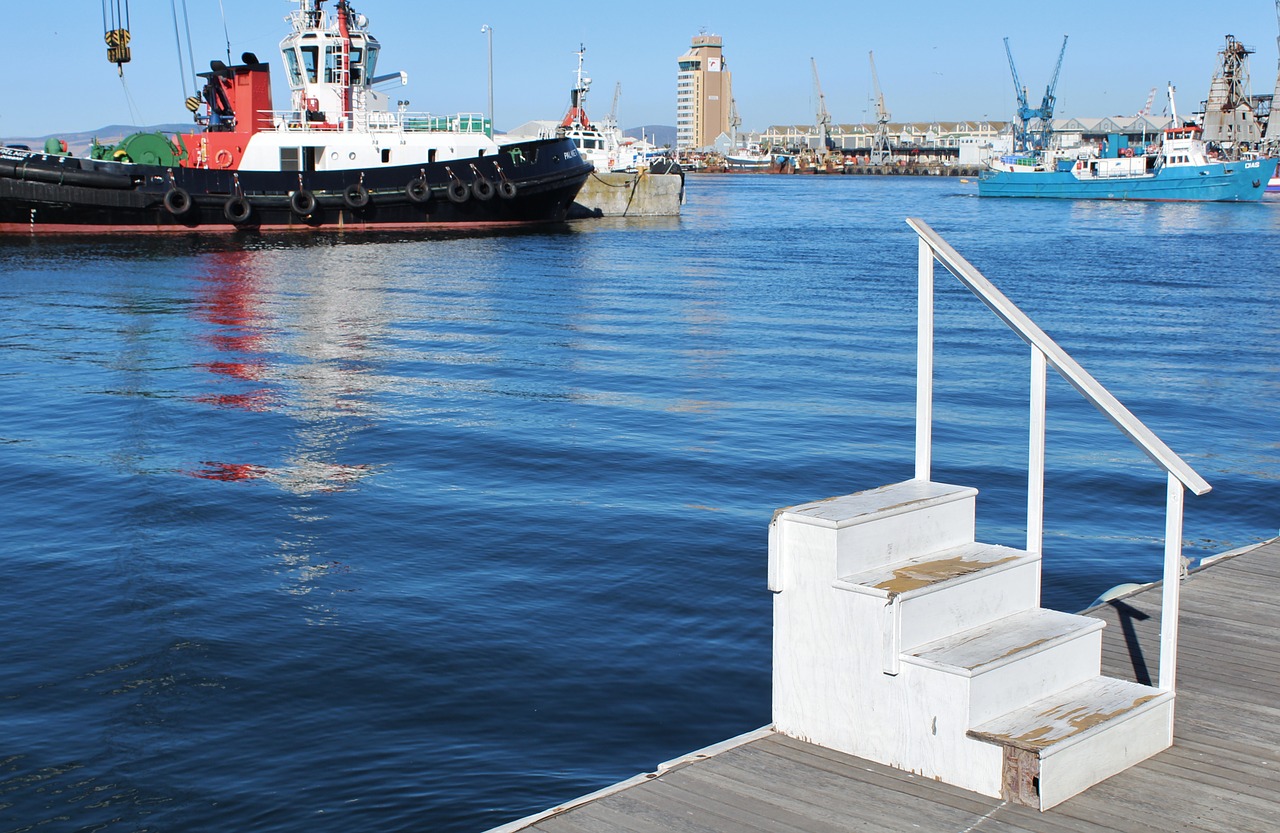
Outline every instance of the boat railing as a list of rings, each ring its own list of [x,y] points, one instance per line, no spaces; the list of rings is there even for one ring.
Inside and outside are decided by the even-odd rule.
[[[283,111],[267,111],[263,113],[279,132],[320,133],[346,132],[397,133],[446,133],[487,134],[490,128],[490,121],[482,113],[462,113],[451,115],[438,115],[427,112],[375,111],[368,110],[348,111],[339,121],[318,121],[297,110]]]
[[[939,262],[1031,347],[1030,400],[1030,423],[1027,513],[1027,551],[1042,553],[1046,414],[1046,374],[1050,365],[1147,455],[1167,476],[1159,676],[1159,688],[1170,691],[1174,690],[1177,655],[1179,591],[1186,569],[1182,554],[1184,489],[1201,496],[1211,490],[1211,486],[1081,366],[923,220],[908,217],[907,222],[918,235],[918,341],[915,478],[929,480],[932,460],[933,298],[935,260]]]

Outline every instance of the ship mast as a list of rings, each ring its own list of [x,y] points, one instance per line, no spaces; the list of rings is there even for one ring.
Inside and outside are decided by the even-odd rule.
[[[342,88],[342,106],[344,119],[354,119],[353,106],[353,93],[351,80],[350,63],[351,40],[350,35],[350,16],[353,12],[348,0],[338,0],[337,7],[337,19],[341,45],[340,64],[338,68],[338,82]]]

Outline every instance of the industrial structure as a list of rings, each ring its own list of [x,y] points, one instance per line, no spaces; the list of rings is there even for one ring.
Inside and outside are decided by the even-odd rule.
[[[712,145],[721,134],[729,135],[732,100],[731,74],[727,68],[723,53],[723,45],[721,36],[701,33],[692,39],[690,50],[678,58],[676,138],[676,149],[681,152],[689,152]]]
[[[873,83],[877,124],[870,160],[872,165],[882,165],[889,164],[892,160],[892,153],[888,127],[891,116],[885,105],[884,97],[881,90],[875,65],[873,52],[869,52],[869,57]]]
[[[1211,82],[1208,97],[1204,104],[1204,118],[1203,125],[1205,141],[1215,143],[1233,158],[1238,158],[1243,150],[1256,147],[1262,139],[1262,132],[1249,91],[1249,75],[1248,56],[1254,52],[1231,35],[1227,35],[1225,46],[1219,54],[1219,62]]]
[[[1004,41],[1018,105],[1014,125],[1014,151],[1024,151],[1047,148],[1053,133],[1053,119],[1056,100],[1055,93],[1068,38],[1065,34],[1063,42],[1051,79],[1046,88],[1040,107],[1034,108],[1029,106],[1027,88],[1021,84],[1007,36]]]

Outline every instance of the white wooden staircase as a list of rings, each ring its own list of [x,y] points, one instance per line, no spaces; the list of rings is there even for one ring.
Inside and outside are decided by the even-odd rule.
[[[918,329],[915,478],[898,484],[779,510],[770,525],[769,587],[774,593],[774,728],[783,734],[1044,810],[1172,745],[1179,592],[1185,568],[1181,554],[1184,491],[1206,494],[1210,485],[928,225],[911,217],[907,222],[918,234]],[[1042,547],[1047,369],[1052,367],[1167,474],[1167,490],[1158,689],[1100,676],[1102,621],[1042,609],[1040,605],[1040,554]],[[975,542],[975,489],[931,482],[934,262],[942,265],[1031,348],[1026,550]]]
[[[912,479],[899,484],[780,510],[770,525],[770,589],[775,592],[774,725],[780,733],[1044,810],[1172,745],[1173,693],[1100,676],[1101,621],[1039,608],[1040,554],[975,542],[975,489]]]

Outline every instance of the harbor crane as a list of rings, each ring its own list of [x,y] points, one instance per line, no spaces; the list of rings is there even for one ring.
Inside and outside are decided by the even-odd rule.
[[[618,124],[617,118],[619,101],[621,93],[621,81],[616,82],[608,123],[611,128],[616,128]]]
[[[1008,38],[1004,38],[1004,43],[1014,84],[1018,105],[1014,127],[1014,151],[1022,151],[1047,148],[1053,131],[1052,122],[1056,101],[1055,92],[1069,36],[1064,35],[1063,43],[1052,75],[1039,108],[1031,108],[1028,103],[1027,90],[1020,82]]]
[[[883,94],[881,90],[874,60],[874,51],[869,53],[876,111],[877,129],[873,140],[869,162],[873,165],[883,165],[892,162],[892,153],[888,127],[890,119],[890,114],[886,107]]]
[[[730,135],[730,145],[731,151],[737,148],[737,133],[738,129],[741,125],[741,120],[736,107],[736,99],[731,98],[730,103],[730,113],[729,117]]]
[[[815,59],[811,57],[811,65],[817,98],[816,117],[816,123],[819,133],[820,143],[819,150],[823,153],[830,149],[831,141],[829,137],[831,118],[825,103],[825,97],[821,85]]]

